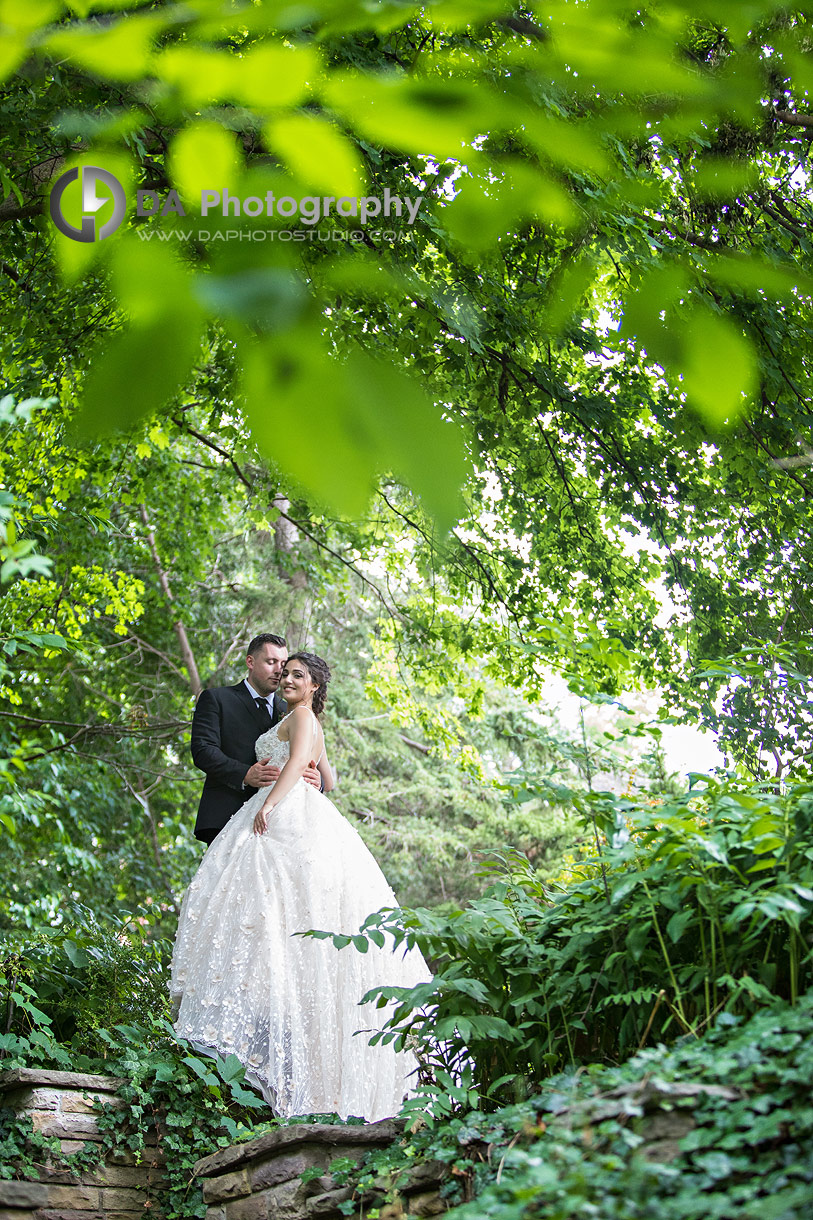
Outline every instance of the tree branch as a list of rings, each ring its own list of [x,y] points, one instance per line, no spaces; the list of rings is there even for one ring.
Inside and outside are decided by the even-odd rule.
[[[212,676],[222,670],[227,663],[229,658],[242,640],[251,617],[247,616],[246,617],[215,668]]]
[[[187,671],[189,684],[193,693],[196,697],[201,693],[202,685],[196,663],[182,618],[177,618],[173,624],[179,643],[182,659]],[[162,590],[170,606],[175,602],[169,583],[167,575],[161,563],[153,530],[149,524],[146,508],[142,503],[139,507],[142,520],[145,527],[147,540],[156,568]]]
[[[170,656],[131,631],[128,636],[120,642],[124,645],[130,642],[134,643],[138,649],[143,649],[159,657],[178,678],[184,683],[188,683],[188,675],[174,662]]]
[[[209,438],[189,425],[182,419],[174,415],[173,419],[177,426],[226,460],[231,466],[244,486],[251,489],[253,484],[244,473],[232,455]]]
[[[809,115],[796,114],[792,112],[782,110],[778,110],[773,112],[774,117],[780,122],[808,129],[813,129],[813,116]]]
[[[158,740],[176,737],[188,730],[189,720],[160,722],[135,726],[118,723],[92,724],[79,724],[58,719],[50,719],[34,717],[17,712],[0,709],[0,717],[39,728],[72,729],[76,730],[67,740],[49,748],[43,748],[21,758],[23,762],[35,761],[45,755],[69,749],[78,741],[84,738],[100,738],[107,737]]]
[[[807,241],[807,234],[795,225],[787,221],[779,212],[776,208],[764,202],[757,203],[763,212],[770,217],[786,231],[796,238],[797,241],[802,242]]]
[[[550,37],[549,31],[529,19],[517,16],[510,16],[497,19],[497,24],[522,35],[533,41],[541,43],[549,41]]]

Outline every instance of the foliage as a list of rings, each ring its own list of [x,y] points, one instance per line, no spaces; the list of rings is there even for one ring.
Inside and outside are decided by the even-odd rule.
[[[423,1085],[424,1101],[435,1116],[517,1100],[567,1064],[620,1061],[656,1038],[697,1037],[721,1014],[747,1014],[778,997],[794,1002],[813,977],[808,937],[813,898],[813,796],[804,785],[786,795],[709,780],[676,798],[655,802],[591,794],[581,802],[604,838],[598,854],[580,868],[582,879],[555,895],[541,884],[522,855],[502,855],[493,866],[498,877],[481,898],[452,912],[382,912],[370,918],[355,937],[333,935],[334,944],[365,949],[368,941],[417,944],[434,965],[434,980],[411,989],[377,988],[378,1004],[396,1001],[384,1040],[417,1038],[433,1068],[433,1080]]]
[[[773,0],[762,0],[744,22],[738,5],[714,0],[699,19],[676,1],[634,22],[610,0],[573,7],[563,1],[522,19],[505,19],[499,5],[469,1],[447,14],[443,7],[316,8],[310,14],[199,12],[192,5],[69,21],[61,4],[24,17],[10,9],[2,73],[13,82],[5,109],[12,124],[23,125],[23,99],[33,88],[51,124],[33,156],[43,162],[56,145],[65,166],[102,165],[132,188],[177,189],[181,215],[204,219],[221,238],[227,228],[248,239],[212,247],[188,237],[177,254],[135,218],[107,242],[81,243],[53,236],[64,274],[97,285],[100,269],[109,273],[116,311],[128,329],[107,339],[84,388],[85,410],[104,429],[148,416],[182,388],[192,373],[208,323],[217,322],[230,338],[246,413],[258,438],[293,478],[340,510],[359,513],[375,474],[390,469],[402,474],[449,525],[463,468],[460,447],[419,385],[375,359],[375,342],[334,363],[322,319],[359,286],[384,311],[404,291],[400,269],[377,228],[361,237],[375,257],[359,260],[353,241],[305,243],[301,254],[288,242],[251,240],[266,228],[245,217],[213,220],[202,212],[202,187],[261,198],[374,198],[406,184],[425,207],[417,237],[442,259],[447,248],[493,252],[509,228],[531,226],[558,255],[546,294],[553,336],[586,292],[601,292],[608,277],[625,303],[627,342],[640,344],[714,423],[737,417],[756,389],[755,345],[740,321],[729,321],[720,296],[766,289],[784,301],[802,281],[792,253],[760,249],[740,263],[700,241],[701,258],[689,258],[694,234],[658,218],[678,194],[672,176],[659,172],[675,149],[685,150],[686,189],[701,212],[761,186],[755,142],[766,141],[765,93],[787,111],[806,91],[804,14],[789,21]],[[474,360],[489,347],[490,326],[478,327],[472,299],[442,290],[426,302]],[[329,466],[313,468],[287,446],[302,426],[331,437],[342,476]],[[3,174],[22,217],[35,194],[19,171],[19,152]],[[628,258],[646,235],[648,256],[629,280],[613,271],[613,245]],[[599,58],[584,53],[599,29],[610,51]],[[271,400],[281,409],[273,430],[267,427],[264,405]],[[396,239],[412,238],[411,227],[388,218]],[[775,117],[766,142],[786,150]],[[346,227],[333,213],[325,229],[346,238]],[[381,396],[388,398],[389,425],[380,426]],[[264,84],[271,71],[277,84],[270,101]],[[161,234],[172,238],[177,206]],[[72,221],[82,215],[78,198],[69,205]],[[420,463],[413,456],[417,440],[426,442]]]
[[[725,730],[732,753],[757,771],[809,765],[793,741],[805,724],[806,643],[810,597],[808,512],[809,193],[806,170],[808,8],[711,0],[701,9],[673,0],[634,15],[612,0],[554,4],[507,17],[499,7],[470,0],[452,7],[393,5],[243,13],[178,5],[137,12],[9,8],[3,64],[1,375],[18,395],[55,394],[69,424],[51,438],[62,488],[93,453],[83,507],[120,499],[131,507],[96,529],[113,550],[85,588],[75,580],[77,608],[93,617],[105,592],[120,602],[118,619],[184,671],[167,624],[139,611],[145,525],[132,510],[144,503],[183,613],[201,582],[224,593],[242,582],[230,562],[218,583],[204,561],[224,552],[201,539],[201,572],[180,555],[163,495],[188,533],[187,475],[214,515],[245,498],[247,514],[224,512],[214,543],[287,519],[318,549],[318,580],[355,569],[392,620],[381,628],[372,680],[387,705],[443,735],[418,693],[450,674],[475,712],[492,683],[505,679],[540,698],[549,665],[586,693],[660,681],[678,706]],[[275,220],[206,220],[217,241],[192,240],[202,221],[188,199],[206,173],[252,192],[416,195],[422,202],[414,224],[392,217],[393,243],[366,225],[359,243],[341,240],[358,218],[335,218],[314,228],[332,239],[285,243]],[[53,242],[40,195],[57,171],[78,163],[108,165],[133,189],[179,190],[189,213],[188,242],[174,238],[180,218],[134,217],[103,243]],[[77,446],[77,404],[81,399],[105,428],[121,427],[132,439]],[[744,650],[770,680],[742,683],[719,666]],[[463,472],[455,431],[465,438],[474,471],[460,502],[453,502]],[[62,610],[67,555],[58,557],[48,610]],[[232,598],[227,648],[246,613],[240,596]],[[428,520],[427,506],[455,529],[446,535]],[[65,535],[77,526],[75,501],[63,518]],[[273,107],[262,83],[273,65]]]
[[[28,1009],[13,999],[21,991],[36,998],[39,1019],[48,1021],[49,1037],[71,1047],[72,1053],[100,1058],[108,1054],[104,1031],[115,1024],[147,1022],[169,1013],[165,971],[170,945],[152,939],[149,918],[123,913],[119,925],[101,925],[93,913],[74,903],[70,921],[59,927],[6,933],[3,938],[0,975],[4,980],[1,1002],[6,1010],[2,1045],[6,1054],[25,1057],[32,1050],[25,1042],[40,1035]],[[49,1042],[46,1050],[53,1055],[53,1045]]]
[[[744,1217],[804,1220],[812,1193],[813,1109],[810,1100],[812,992],[808,991],[792,1006],[778,1000],[748,1019],[723,1013],[699,1039],[685,1038],[673,1049],[660,1046],[639,1051],[622,1067],[596,1066],[555,1076],[524,1102],[490,1113],[467,1113],[434,1126],[416,1129],[390,1148],[370,1155],[353,1179],[357,1196],[385,1182],[396,1205],[411,1170],[425,1162],[442,1162],[450,1173],[443,1190],[453,1220],[555,1220],[588,1216],[619,1220],[654,1215],[670,1220],[732,1220]],[[671,1128],[677,1133],[665,1145],[658,1142]]]

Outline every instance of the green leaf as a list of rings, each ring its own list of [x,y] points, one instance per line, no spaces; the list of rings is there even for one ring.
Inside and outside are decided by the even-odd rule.
[[[62,943],[62,947],[66,955],[73,966],[77,968],[84,968],[91,960],[86,952],[76,942],[66,938]]]
[[[325,101],[354,128],[374,143],[416,154],[430,154],[442,160],[461,157],[464,149],[484,130],[491,126],[492,112],[483,105],[480,88],[473,82],[416,79],[394,73],[375,76],[359,73],[337,72],[330,75],[320,90]]]
[[[518,160],[505,159],[500,165],[499,175],[491,168],[469,170],[457,180],[455,197],[439,209],[439,217],[450,234],[465,245],[476,249],[486,247],[515,227],[519,218],[535,216],[548,223],[567,227],[577,219],[578,213],[571,198],[561,185],[548,175]]]
[[[46,39],[45,48],[54,58],[72,61],[96,75],[111,80],[134,81],[148,73],[152,55],[152,44],[160,32],[168,23],[166,18],[155,14],[131,14],[104,27],[79,25],[72,28],[58,30]]]
[[[238,86],[239,62],[232,51],[219,51],[206,47],[180,44],[168,47],[156,59],[156,70],[160,79],[173,87],[179,98],[193,111],[214,101],[232,96]]]
[[[208,274],[199,276],[195,284],[196,297],[212,314],[233,318],[269,330],[281,330],[298,322],[308,302],[307,288],[301,277],[287,270],[271,267],[255,267],[229,275]]]
[[[681,360],[684,386],[690,403],[713,426],[731,425],[749,408],[757,385],[757,370],[756,355],[752,344],[734,322],[711,310],[696,308],[686,326],[683,336]]]
[[[300,113],[277,117],[266,125],[263,132],[266,145],[279,155],[291,171],[307,185],[321,194],[331,194],[337,197],[357,197],[365,193],[366,176],[363,162],[352,142],[333,124],[318,115]]]
[[[672,915],[667,924],[666,931],[673,943],[677,943],[685,930],[695,917],[695,913],[691,906],[678,911]]]
[[[751,161],[726,157],[706,157],[697,163],[694,174],[694,186],[701,198],[720,200],[731,199],[741,192],[746,192],[753,189],[758,181],[758,172],[755,165]]]
[[[174,137],[169,149],[168,164],[170,175],[182,198],[195,207],[200,207],[203,190],[235,191],[240,170],[240,160],[235,137],[216,122],[201,121],[185,128]]]
[[[609,158],[596,133],[590,126],[579,125],[571,119],[563,120],[552,118],[537,111],[524,115],[521,129],[523,138],[537,151],[554,162],[569,168],[599,175],[606,173],[610,167]]]
[[[218,1083],[213,1074],[205,1063],[195,1056],[185,1056],[182,1062],[187,1065],[198,1078],[208,1085]]]
[[[88,377],[77,422],[80,433],[86,437],[102,435],[131,428],[141,419],[154,413],[166,404],[188,378],[200,350],[202,323],[198,316],[179,312],[138,327],[134,327],[115,337],[96,360]]]
[[[225,1060],[218,1060],[218,1069],[223,1080],[229,1083],[242,1076],[244,1072],[244,1066],[239,1058],[233,1054],[229,1054]]]
[[[27,40],[21,36],[7,35],[0,42],[0,81],[4,80],[15,72],[26,57],[28,49]]]
[[[598,260],[590,253],[568,263],[566,267],[553,277],[548,289],[548,297],[544,314],[545,327],[552,333],[558,333],[571,318],[579,303],[592,287],[595,281],[598,267]]]
[[[416,383],[397,370],[360,353],[353,353],[342,363],[327,356],[317,335],[299,328],[290,338],[260,342],[246,352],[243,386],[246,409],[254,436],[263,449],[307,490],[340,513],[351,517],[360,515],[370,498],[377,473],[393,472],[419,493],[442,529],[452,524],[460,509],[459,491],[468,468],[458,427],[444,419]],[[330,461],[317,461],[304,436],[318,440],[319,452],[330,455]]]
[[[300,105],[308,95],[322,70],[319,48],[311,45],[286,46],[279,42],[266,41],[243,54],[235,64],[235,78],[231,94],[236,101],[260,111]],[[273,82],[273,87],[269,90],[269,82]]]
[[[641,280],[636,290],[626,296],[622,332],[634,334],[652,359],[668,369],[673,368],[680,359],[681,347],[677,331],[671,320],[672,312],[689,292],[689,277],[684,268],[676,265],[667,265],[648,272]]]

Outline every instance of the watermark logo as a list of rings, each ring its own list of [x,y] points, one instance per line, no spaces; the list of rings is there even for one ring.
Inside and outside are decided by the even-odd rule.
[[[291,241],[354,242],[376,237],[391,243],[407,235],[415,223],[424,198],[395,195],[386,187],[381,195],[357,197],[345,196],[277,196],[269,190],[262,196],[232,195],[228,190],[202,189],[198,208],[192,210],[205,220],[214,214],[215,230],[199,229],[197,241]],[[59,232],[72,240],[89,244],[106,239],[120,227],[128,209],[124,189],[113,173],[94,165],[68,170],[57,179],[50,194],[49,214]],[[160,193],[153,189],[136,190],[135,219],[146,221],[188,216],[177,190]],[[191,241],[192,230],[180,229],[164,230],[161,225],[137,225],[136,230],[141,241],[160,240]],[[370,221],[403,220],[400,229],[366,229]],[[241,219],[245,228],[223,229],[220,220]],[[81,190],[81,224],[73,223],[77,213],[76,185]],[[98,211],[113,202],[112,214],[100,224]],[[72,194],[69,220],[64,208],[66,192],[73,187]],[[287,228],[279,222],[291,221],[306,228]],[[349,228],[346,222],[352,218],[360,228]],[[323,222],[329,227],[317,227]]]
[[[124,190],[118,179],[108,171],[96,166],[84,166],[67,171],[58,178],[50,194],[50,215],[56,227],[64,236],[79,242],[90,243],[103,240],[116,231],[123,221],[126,210],[126,198]],[[63,211],[63,199],[67,188],[80,181],[82,200],[82,225],[78,227],[66,218]],[[113,213],[102,225],[97,225],[99,210],[112,200],[113,204]],[[97,190],[100,186],[108,189],[99,194]]]

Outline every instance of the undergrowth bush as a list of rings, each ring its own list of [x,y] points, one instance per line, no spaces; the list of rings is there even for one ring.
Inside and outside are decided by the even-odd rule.
[[[99,1032],[122,1022],[150,1022],[170,1013],[165,971],[172,945],[151,937],[152,927],[147,916],[121,912],[116,924],[102,923],[86,908],[74,903],[66,913],[66,922],[60,926],[3,932],[0,953],[0,1057],[23,1054],[28,1062],[38,1061],[37,1046],[53,1058],[55,1045],[71,1048],[72,1053],[105,1058],[109,1051]],[[30,1005],[35,1004],[39,1015],[32,1013]]]
[[[206,1215],[200,1186],[191,1171],[200,1158],[249,1134],[272,1118],[269,1108],[244,1086],[244,1069],[235,1056],[205,1058],[176,1036],[168,1020],[167,945],[150,940],[150,922],[125,914],[116,925],[99,925],[88,910],[73,908],[74,923],[60,928],[5,934],[0,963],[0,1018],[5,1018],[0,1039],[0,1069],[37,1066],[120,1077],[119,1107],[103,1106],[97,1117],[103,1140],[75,1154],[62,1155],[59,1140],[42,1136],[27,1117],[0,1110],[0,1177],[35,1178],[44,1162],[79,1174],[121,1149],[147,1161],[154,1141],[166,1160],[166,1184],[161,1188],[160,1214],[168,1220]],[[158,1198],[145,1198],[158,1211]]]
[[[495,879],[482,898],[460,911],[378,912],[354,938],[333,935],[335,945],[365,948],[367,941],[416,944],[435,966],[435,979],[412,989],[379,988],[369,994],[398,1004],[382,1040],[417,1038],[435,1075],[423,1085],[436,1116],[461,1108],[493,1107],[522,1099],[545,1077],[587,1061],[620,1062],[645,1045],[683,1035],[698,1037],[720,1013],[748,1015],[777,997],[793,1001],[813,980],[810,937],[813,902],[813,788],[804,785],[786,794],[707,779],[702,786],[660,803],[593,794],[585,799],[585,812],[595,824],[598,852],[582,869],[583,878],[558,895],[541,884],[523,856],[506,853],[494,859]]]

